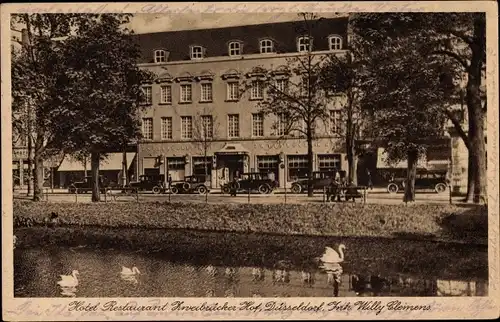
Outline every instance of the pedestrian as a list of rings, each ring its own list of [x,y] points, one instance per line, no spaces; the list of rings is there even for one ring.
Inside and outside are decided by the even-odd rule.
[[[274,172],[270,171],[268,173],[268,179],[274,182],[275,180],[275,176]]]
[[[236,196],[237,192],[237,185],[238,183],[236,175],[232,177],[234,178],[233,179],[231,183],[231,196]]]
[[[368,184],[368,188],[371,190],[373,190],[373,186],[371,173],[369,169],[367,167],[366,171],[367,173]]]

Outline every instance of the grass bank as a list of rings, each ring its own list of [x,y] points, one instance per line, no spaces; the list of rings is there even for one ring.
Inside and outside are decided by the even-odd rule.
[[[192,203],[98,203],[92,204],[50,203],[23,201],[14,201],[14,227],[26,227],[45,224],[52,213],[57,213],[57,225],[141,228],[188,229],[197,230],[248,232],[288,235],[359,237],[391,237],[486,244],[487,240],[487,209],[479,206],[464,207],[449,205],[413,205],[409,206],[345,204],[206,204]]]

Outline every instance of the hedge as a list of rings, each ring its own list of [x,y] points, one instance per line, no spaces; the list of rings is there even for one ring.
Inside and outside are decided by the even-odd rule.
[[[144,228],[190,229],[201,230],[268,233],[275,234],[321,236],[384,237],[415,237],[421,239],[430,239],[482,243],[486,243],[487,223],[487,209],[478,206],[471,208],[449,205],[377,205],[312,203],[306,204],[218,204],[151,202],[145,203],[51,203],[23,201],[15,200],[13,205],[14,219],[14,226],[18,227],[48,224],[52,213],[57,214],[57,225]],[[464,228],[455,224],[459,218],[459,223],[466,222]]]

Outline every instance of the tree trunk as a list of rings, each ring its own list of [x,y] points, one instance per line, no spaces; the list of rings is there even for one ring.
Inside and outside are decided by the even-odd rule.
[[[346,141],[346,153],[348,164],[348,183],[351,184],[357,185],[357,160],[355,148],[354,139],[353,133],[349,133],[349,134]]]
[[[307,140],[308,160],[308,197],[312,197],[313,195],[313,180],[312,182],[313,176],[314,157],[313,150],[313,145],[312,134],[310,128],[308,130]]]
[[[41,158],[37,153],[35,154],[34,163],[35,168],[34,171],[35,175],[34,179],[33,196],[33,201],[38,201],[42,200],[42,195],[44,179],[44,173],[43,158]]]
[[[469,120],[469,130],[470,148],[469,153],[471,156],[472,174],[474,179],[473,202],[478,203],[482,200],[486,200],[486,155],[486,151],[484,137],[484,113],[481,99],[480,88],[482,80],[482,70],[485,45],[484,41],[485,31],[485,18],[479,15],[474,22],[474,46],[472,46],[472,55],[469,69],[466,93],[466,98]]]
[[[128,175],[127,174],[128,170],[127,165],[127,155],[126,150],[125,148],[122,157],[122,187],[125,187],[127,184],[127,179]]]
[[[474,164],[471,152],[468,151],[468,164],[467,185],[467,193],[464,202],[471,202],[473,201],[474,189],[474,181],[475,181],[473,168],[473,164]]]
[[[415,202],[415,182],[416,174],[418,159],[418,155],[417,151],[409,151],[407,157],[408,164],[407,165],[407,176],[405,185],[405,189],[403,201],[406,202]]]
[[[91,155],[91,164],[92,196],[92,202],[98,202],[100,201],[100,197],[99,176],[99,168],[100,154],[97,152],[92,152]]]
[[[28,172],[28,176],[27,180],[28,184],[27,189],[27,194],[29,197],[33,191],[33,162],[33,147],[31,135],[31,129],[29,126],[28,143]],[[21,169],[22,172],[25,169]]]

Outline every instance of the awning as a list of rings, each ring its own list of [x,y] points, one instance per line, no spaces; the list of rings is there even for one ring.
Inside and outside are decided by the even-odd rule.
[[[222,148],[222,149],[214,153],[217,154],[221,155],[240,154],[248,154],[249,152],[248,150],[244,148],[241,144],[237,143],[232,144],[228,143]]]
[[[101,161],[99,170],[122,170],[123,153],[109,153],[106,159]],[[59,166],[57,171],[84,171],[85,169],[83,163],[70,156],[65,156],[65,157]],[[127,169],[129,169],[132,162],[136,154],[137,153],[126,153],[127,157]],[[91,168],[90,159],[89,157],[86,163],[87,163],[87,169],[89,172]]]

